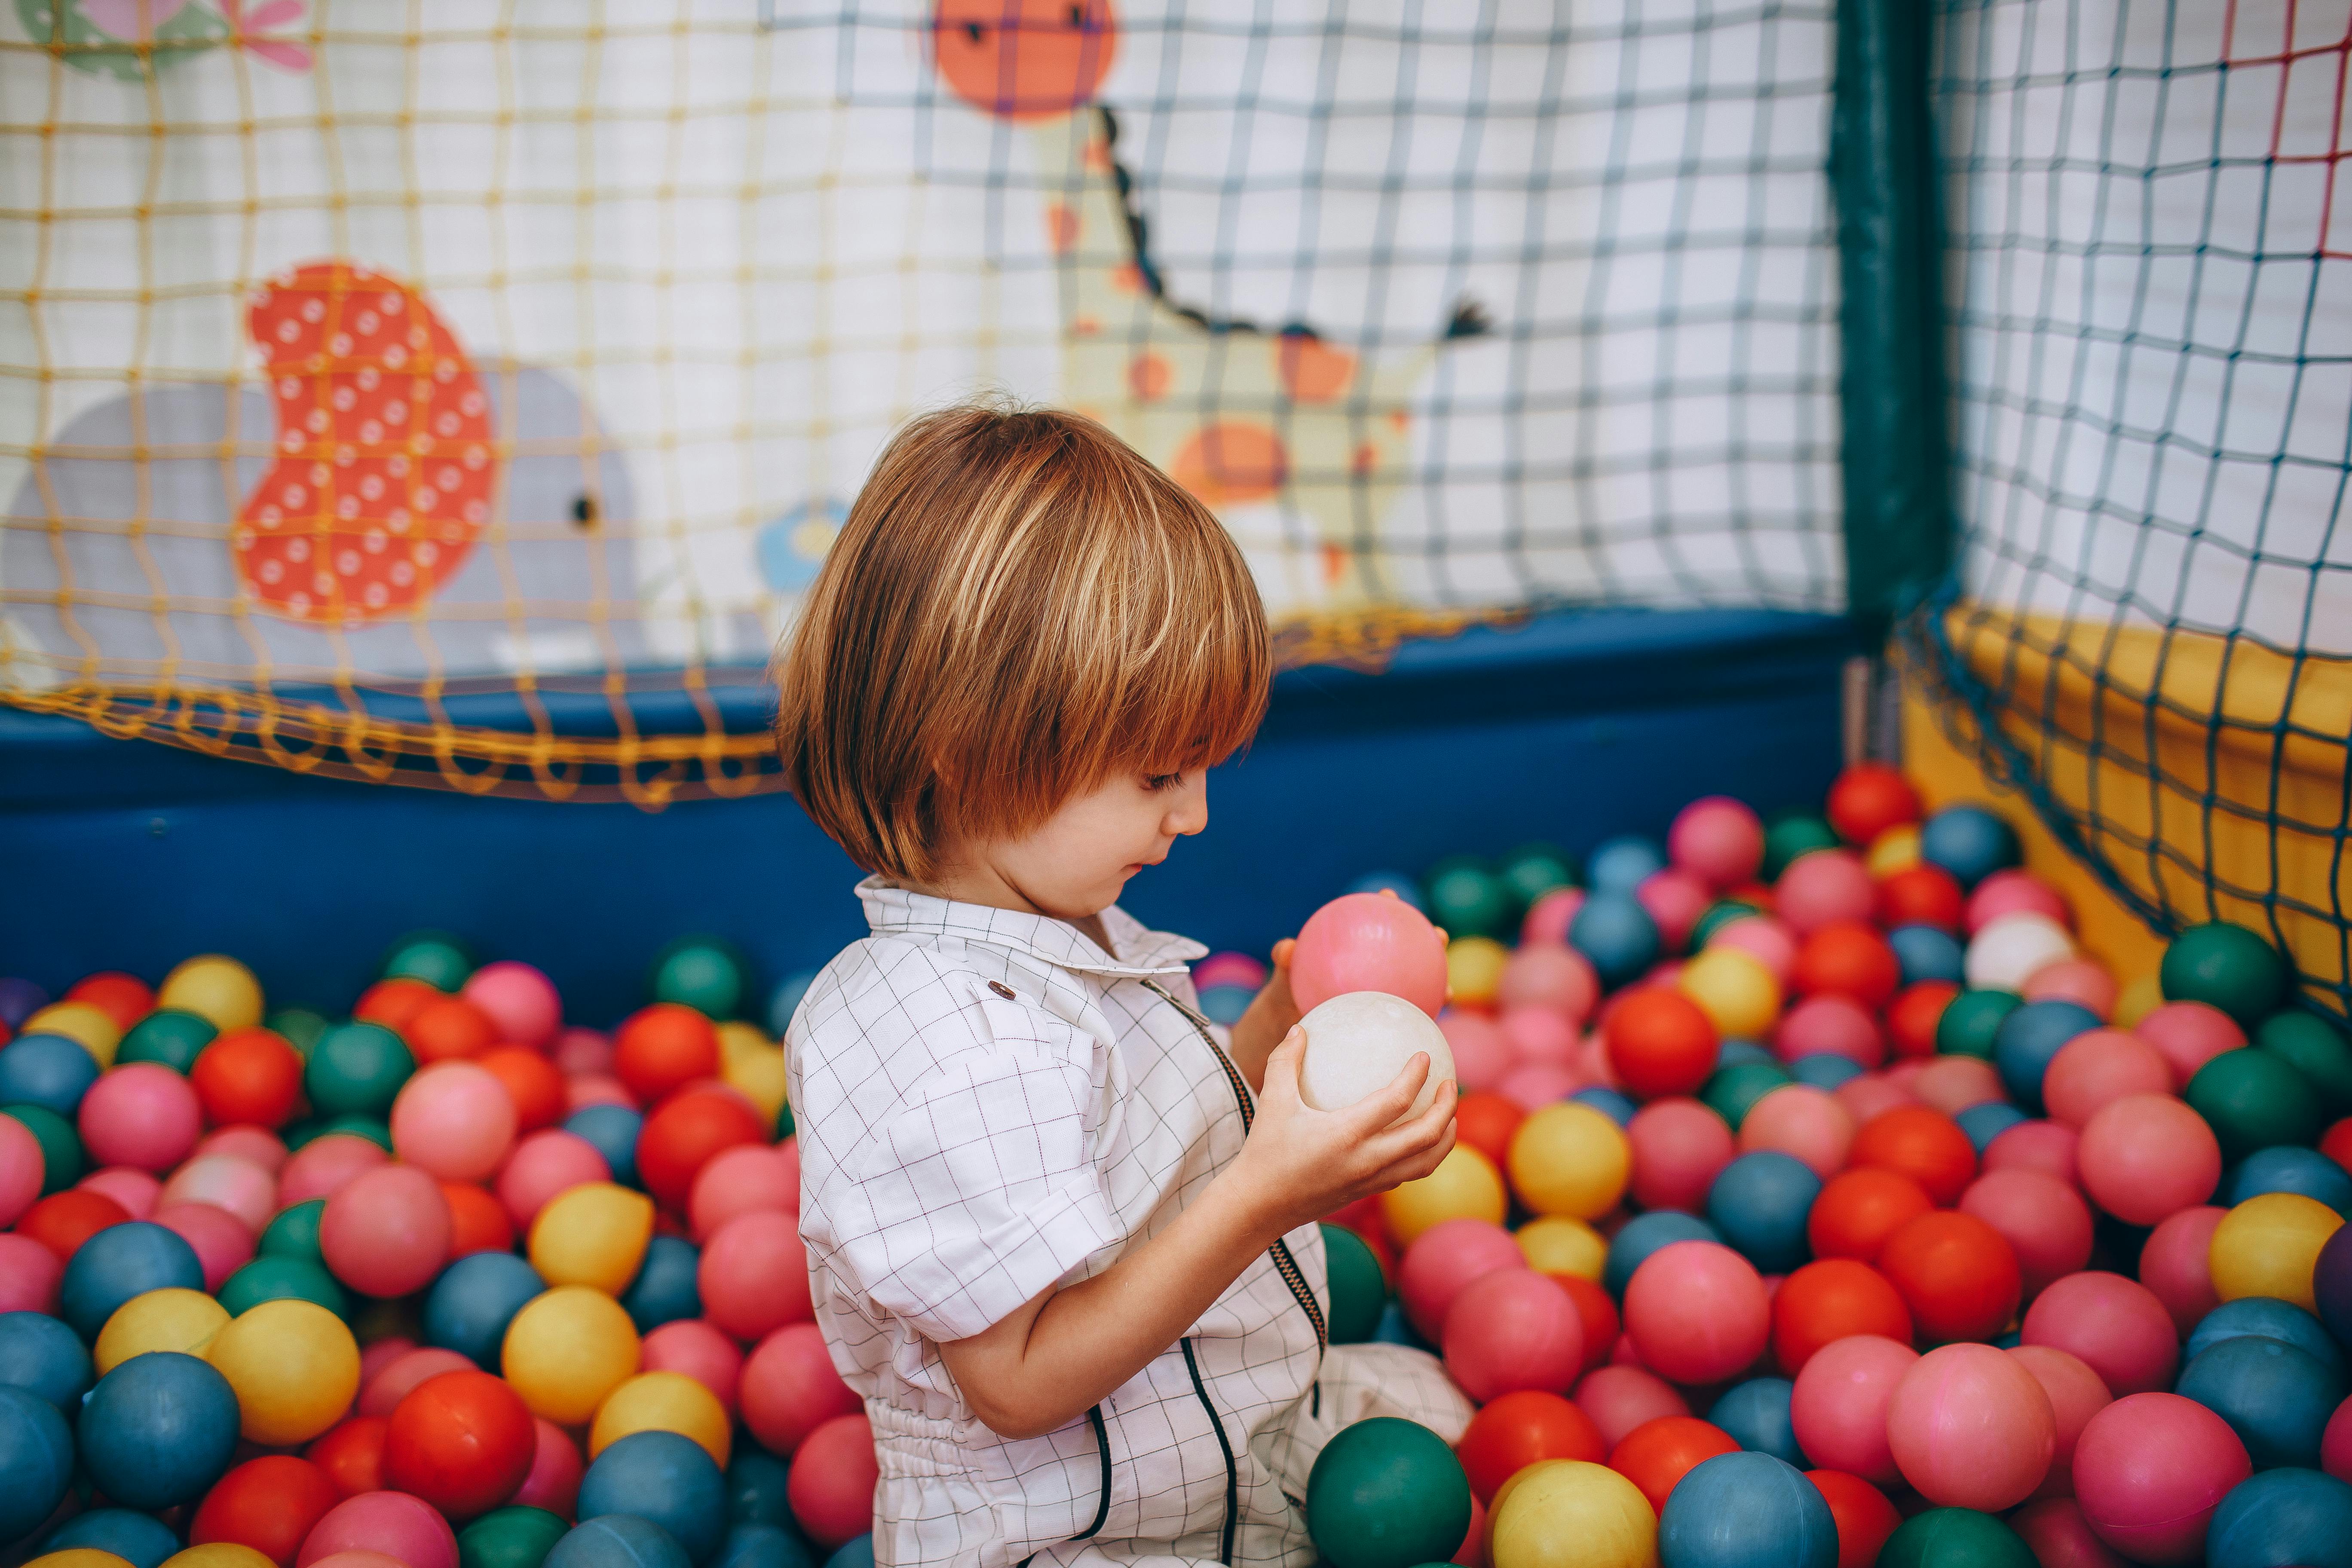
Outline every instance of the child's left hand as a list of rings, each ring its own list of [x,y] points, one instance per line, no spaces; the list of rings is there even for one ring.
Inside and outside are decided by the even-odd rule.
[[[1231,1030],[1231,1055],[1254,1091],[1262,1089],[1265,1060],[1302,1016],[1290,985],[1289,968],[1296,943],[1291,938],[1276,942],[1271,953],[1272,975]]]

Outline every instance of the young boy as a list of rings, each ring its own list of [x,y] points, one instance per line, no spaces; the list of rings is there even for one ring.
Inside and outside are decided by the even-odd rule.
[[[1405,1414],[1454,1439],[1470,1411],[1429,1356],[1391,1345],[1327,1348],[1328,1286],[1318,1215],[1432,1170],[1454,1144],[1452,1083],[1420,1117],[1403,1119],[1429,1068],[1424,1056],[1373,1099],[1336,1113],[1306,1109],[1296,1086],[1304,1042],[1282,971],[1227,1037],[1200,1016],[1186,968],[1201,945],[1143,928],[1113,903],[1129,879],[1207,825],[1204,770],[1244,743],[1264,712],[1271,659],[1261,603],[1238,552],[1213,515],[1099,426],[1066,413],[962,406],[917,419],[889,444],[834,546],[779,663],[778,741],[788,783],[814,820],[872,875],[858,887],[874,934],[839,954],[807,992],[786,1037],[817,1321],[875,1427],[880,1467],[873,1539],[877,1565],[1138,1563],[1313,1563],[1301,1504],[1313,1456],[1338,1426],[1370,1414]]]

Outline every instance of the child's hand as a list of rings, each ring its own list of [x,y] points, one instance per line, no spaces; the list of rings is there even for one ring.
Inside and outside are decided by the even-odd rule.
[[[1234,1058],[1255,1090],[1262,1087],[1265,1061],[1269,1054],[1298,1022],[1301,1015],[1291,988],[1289,968],[1297,942],[1286,938],[1275,944],[1271,955],[1273,973],[1230,1031]]]
[[[1268,1058],[1252,1131],[1231,1170],[1265,1208],[1277,1235],[1357,1200],[1430,1173],[1454,1146],[1456,1085],[1450,1079],[1440,1085],[1433,1103],[1418,1116],[1404,1120],[1430,1071],[1430,1058],[1418,1052],[1391,1084],[1351,1107],[1328,1112],[1310,1109],[1299,1096],[1298,1074],[1306,1045],[1305,1032],[1293,1026]]]

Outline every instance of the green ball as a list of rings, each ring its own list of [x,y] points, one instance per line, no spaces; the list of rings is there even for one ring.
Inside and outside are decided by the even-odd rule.
[[[1380,1265],[1367,1244],[1351,1230],[1327,1223],[1319,1226],[1324,1238],[1330,1298],[1328,1336],[1329,1343],[1357,1343],[1370,1341],[1378,1326],[1389,1292]]]
[[[1525,846],[1507,856],[1499,868],[1499,879],[1523,911],[1548,892],[1575,884],[1574,866],[1566,855],[1552,845],[1538,843]]]
[[[2276,950],[2262,936],[2243,927],[2225,922],[2213,922],[2184,930],[2167,948],[2159,968],[2160,989],[2168,1001],[2194,1000],[2214,1005],[2248,1028],[2278,1009],[2286,997],[2289,972]]]
[[[397,942],[383,963],[380,978],[409,978],[418,980],[445,992],[456,992],[476,967],[470,953],[457,938],[445,932],[428,931],[413,933]]]
[[[1700,1090],[1700,1100],[1719,1113],[1737,1133],[1749,1110],[1762,1096],[1796,1080],[1780,1066],[1775,1062],[1740,1061],[1721,1068],[1709,1077]]]
[[[1961,1508],[1939,1508],[1922,1512],[1905,1522],[1888,1538],[1876,1561],[1876,1568],[2038,1568],[2035,1554],[2013,1531],[1990,1514]]]
[[[1324,1560],[1337,1568],[1413,1568],[1417,1564],[1445,1562],[1461,1544],[1472,1519],[1472,1495],[1463,1467],[1441,1437],[1418,1423],[1393,1417],[1371,1417],[1345,1426],[1328,1441],[1313,1465],[1307,1483],[1307,1517],[1309,1536]]]
[[[2285,1011],[2267,1019],[2254,1031],[2254,1046],[2283,1058],[2307,1078],[2320,1093],[2326,1116],[2331,1120],[2352,1110],[2352,1047],[2336,1028],[2314,1014]]]
[[[1791,811],[1776,815],[1766,824],[1764,855],[1760,874],[1767,882],[1775,881],[1789,864],[1808,852],[1841,847],[1842,841],[1829,823],[1815,813]]]
[[[305,1300],[324,1307],[348,1321],[352,1313],[351,1302],[344,1290],[320,1262],[282,1256],[262,1256],[238,1268],[224,1281],[216,1298],[233,1318],[263,1302],[278,1300]]]
[[[117,1066],[141,1062],[161,1064],[185,1076],[199,1053],[218,1033],[210,1020],[193,1013],[173,1009],[158,1009],[139,1021],[122,1037],[115,1058]]]
[[[1996,990],[1964,990],[1951,999],[1939,1017],[1934,1044],[1938,1054],[1973,1057],[1988,1060],[1993,1057],[1995,1037],[2003,1020],[2022,1004],[2022,998],[2015,994]]]
[[[30,1104],[0,1105],[0,1114],[13,1117],[32,1132],[40,1147],[44,1163],[43,1196],[68,1188],[79,1181],[84,1171],[84,1154],[75,1127],[47,1107]]]
[[[745,963],[732,947],[713,938],[687,938],[671,943],[656,961],[651,987],[656,1002],[684,1005],[719,1021],[737,1017],[746,991]]]
[[[1703,949],[1711,936],[1722,927],[1736,921],[1762,913],[1758,907],[1747,901],[1735,900],[1719,900],[1707,907],[1693,927],[1687,943],[1688,951],[1695,952]]]
[[[2225,1161],[2233,1163],[2259,1149],[2284,1144],[2307,1145],[2315,1143],[2325,1121],[2318,1094],[2311,1081],[2284,1058],[2261,1049],[2243,1047],[2221,1053],[2207,1061],[2190,1079],[2182,1097],[2212,1128]]]
[[[1424,880],[1423,890],[1429,920],[1453,936],[1507,937],[1517,916],[1513,894],[1484,862],[1469,858],[1453,858],[1432,868]]]
[[[467,1526],[457,1536],[460,1568],[538,1568],[570,1526],[554,1513],[527,1506],[507,1506],[484,1515]]]
[[[271,1013],[267,1021],[267,1026],[283,1037],[306,1058],[330,1026],[330,1022],[323,1015],[305,1007],[289,1006]]]
[[[353,1020],[329,1029],[313,1047],[304,1071],[304,1087],[315,1111],[322,1118],[354,1112],[382,1117],[387,1113],[399,1090],[416,1069],[414,1057],[396,1033],[378,1024]]]
[[[308,1141],[333,1134],[341,1134],[360,1137],[375,1143],[388,1152],[393,1152],[392,1135],[387,1122],[383,1118],[355,1112],[346,1112],[314,1121],[308,1131]]]
[[[285,1258],[318,1263],[322,1256],[319,1235],[325,1199],[313,1198],[282,1210],[268,1223],[257,1242],[257,1257]]]

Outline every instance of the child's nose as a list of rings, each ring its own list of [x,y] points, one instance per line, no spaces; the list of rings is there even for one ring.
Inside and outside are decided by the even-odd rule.
[[[1207,780],[1204,773],[1192,787],[1183,791],[1180,799],[1171,811],[1165,824],[1166,831],[1172,836],[1188,836],[1200,834],[1207,825],[1209,817]]]

